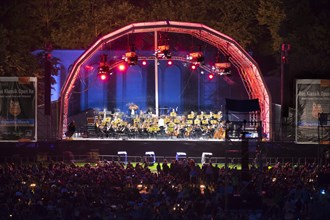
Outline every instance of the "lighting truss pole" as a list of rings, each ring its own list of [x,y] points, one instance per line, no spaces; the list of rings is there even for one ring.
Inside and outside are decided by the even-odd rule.
[[[288,53],[290,50],[292,45],[283,43],[281,47],[281,83],[280,88],[281,86],[281,96],[280,100],[281,104],[281,110],[280,129],[280,137],[282,142],[284,133],[283,128],[284,130],[284,117],[287,117],[287,111],[289,111],[285,108],[288,108],[287,103],[285,100],[284,95],[285,85],[284,87],[285,77],[285,67],[288,63]]]
[[[155,113],[158,118],[159,114],[159,110],[158,95],[158,58],[156,54],[155,56]],[[154,43],[155,47],[154,51],[157,51],[158,47],[158,43],[157,32],[156,30],[154,33]]]

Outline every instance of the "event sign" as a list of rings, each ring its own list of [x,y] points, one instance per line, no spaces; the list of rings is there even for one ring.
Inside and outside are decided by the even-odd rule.
[[[36,141],[37,137],[36,131],[37,119],[36,115],[37,103],[36,96],[37,98],[37,81],[36,77],[0,77],[0,141]]]
[[[320,124],[319,117],[319,113],[330,113],[330,80],[314,79],[300,79],[296,81],[296,142],[301,143],[318,143],[318,133]]]

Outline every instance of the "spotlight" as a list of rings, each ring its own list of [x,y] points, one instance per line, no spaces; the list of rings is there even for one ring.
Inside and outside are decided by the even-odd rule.
[[[100,79],[103,81],[107,79],[107,75],[103,73],[101,74],[99,74]]]
[[[200,51],[198,52],[192,52],[187,55],[186,58],[188,60],[195,63],[202,64],[203,66],[204,62],[204,56],[202,52]]]
[[[168,60],[167,64],[170,66],[173,64],[172,60]]]
[[[168,50],[166,50],[165,49],[164,54],[167,59],[170,59],[171,57],[171,52]]]
[[[143,60],[142,63],[143,66],[146,66],[147,65],[147,61],[145,60]]]
[[[136,65],[138,61],[138,58],[137,54],[133,51],[129,52],[126,52],[124,56],[123,57],[124,60],[130,65]]]
[[[94,69],[93,66],[90,65],[86,65],[85,68],[86,71],[92,71]]]
[[[196,70],[197,68],[198,67],[194,64],[192,64],[191,67],[192,70]]]
[[[155,56],[159,59],[163,59],[165,58],[170,59],[171,57],[170,46],[167,44],[163,45],[158,46],[157,51],[156,49]]]
[[[214,77],[214,75],[213,74],[209,74],[208,77],[211,81]]]
[[[221,59],[219,55],[216,59],[216,63],[215,64],[212,68],[212,72],[213,70],[216,74],[221,75],[230,75],[231,73],[230,69],[231,65],[230,61],[229,63],[229,58],[227,55],[224,59],[224,61],[221,61]]]
[[[120,71],[124,71],[126,68],[125,63],[124,65],[123,63],[119,65],[118,68]]]
[[[223,75],[229,75],[230,76],[231,75],[231,71],[230,68],[226,68],[224,71]]]
[[[100,70],[98,73],[98,77],[103,81],[107,79],[107,76],[108,72]]]
[[[109,70],[109,66],[105,65],[101,66],[98,68],[98,77],[103,81],[107,79],[107,75],[108,75],[110,71]]]

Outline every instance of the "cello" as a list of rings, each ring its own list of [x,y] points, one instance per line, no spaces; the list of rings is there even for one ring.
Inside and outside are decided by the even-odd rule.
[[[214,133],[213,138],[216,139],[224,139],[225,137],[225,131],[223,127],[221,126],[219,127],[218,127]]]

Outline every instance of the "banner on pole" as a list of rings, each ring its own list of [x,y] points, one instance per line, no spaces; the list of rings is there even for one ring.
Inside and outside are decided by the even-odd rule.
[[[330,80],[314,79],[300,79],[296,81],[296,142],[301,143],[318,143],[319,119],[319,113],[330,113]]]
[[[37,106],[37,81],[36,77],[0,77],[0,141],[36,141],[37,139],[36,124],[37,126],[37,116],[36,112]]]

